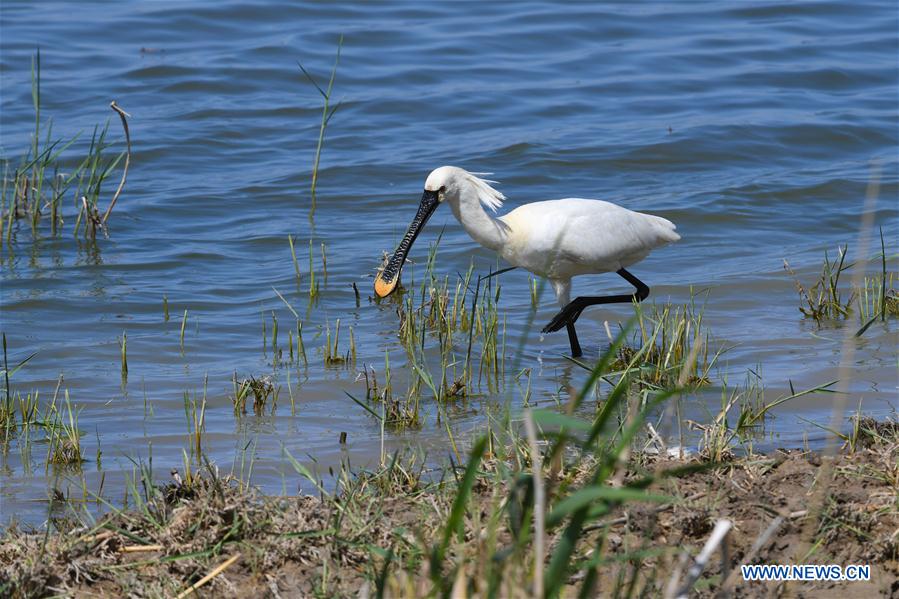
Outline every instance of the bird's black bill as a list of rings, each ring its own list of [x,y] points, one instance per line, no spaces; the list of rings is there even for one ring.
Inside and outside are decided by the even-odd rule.
[[[438,192],[424,190],[418,210],[407,231],[388,263],[375,279],[375,292],[380,297],[385,297],[393,292],[398,285],[400,274],[408,253],[418,235],[439,204]]]

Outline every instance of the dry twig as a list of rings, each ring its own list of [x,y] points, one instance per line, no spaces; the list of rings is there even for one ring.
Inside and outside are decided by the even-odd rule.
[[[119,107],[114,100],[110,104],[110,108],[116,112],[120,117],[126,138],[127,150],[122,177],[118,187],[110,203],[101,220],[101,224],[105,232],[106,224],[113,208],[117,201],[125,184],[130,164],[132,150],[131,145],[130,134],[127,119],[130,115]]]
[[[161,551],[164,549],[163,545],[155,544],[149,545],[138,545],[124,546],[121,548],[121,552],[126,553],[149,552],[157,551]]]
[[[220,574],[238,560],[241,556],[240,551],[218,566],[205,576],[190,587],[178,595],[176,599],[182,599],[191,594]]]
[[[542,473],[542,458],[537,443],[536,429],[531,411],[527,410],[524,420],[529,445],[534,489],[534,564],[533,597],[543,597],[543,577],[545,530],[545,492]]]

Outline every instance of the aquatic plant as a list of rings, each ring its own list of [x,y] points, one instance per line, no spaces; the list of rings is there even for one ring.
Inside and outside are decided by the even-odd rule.
[[[732,458],[736,447],[740,444],[747,453],[752,451],[746,444],[763,435],[766,421],[772,417],[774,408],[799,397],[815,394],[834,393],[833,387],[838,381],[831,381],[805,389],[796,391],[791,380],[789,383],[790,393],[782,395],[772,400],[767,400],[761,376],[758,369],[747,371],[744,384],[730,387],[727,382],[726,378],[722,381],[720,410],[710,418],[707,424],[688,422],[691,428],[703,432],[699,444],[699,455],[704,459],[718,463]]]
[[[128,372],[127,349],[127,335],[124,331],[120,340],[121,366],[121,376],[123,383],[127,381]]]
[[[315,277],[315,271],[313,263],[313,243],[311,239],[309,241],[309,290],[308,292],[310,301],[314,301],[319,292],[319,285]]]
[[[79,178],[79,188],[85,190],[85,195],[80,195],[82,207],[75,225],[76,233],[83,218],[85,222],[85,235],[92,239],[96,238],[97,231],[101,230],[107,237],[107,223],[110,215],[126,183],[131,156],[131,145],[130,134],[127,121],[127,113],[123,110],[113,101],[109,106],[119,115],[125,134],[127,147],[126,152],[103,163],[102,153],[106,146],[104,142],[108,127],[108,121],[98,139],[96,127],[92,140],[88,158]],[[102,184],[116,167],[124,154],[125,160],[121,180],[105,212],[100,216],[99,200]],[[87,176],[85,181],[85,172]]]
[[[8,354],[7,338],[5,333],[2,333],[3,365],[3,372],[2,370],[4,384],[3,389],[4,393],[3,400],[0,404],[0,430],[2,430],[5,439],[15,429],[17,425],[16,421],[14,399],[10,382],[10,379],[37,354],[33,353],[21,360],[10,369]]]
[[[57,408],[55,398],[48,408],[44,426],[48,436],[48,443],[47,464],[79,467],[84,460],[80,438],[81,433],[78,427],[78,410],[74,408],[70,400],[68,388],[64,392],[66,413],[64,417],[61,411]]]
[[[880,255],[880,270],[874,277],[864,277],[862,284],[856,293],[859,314],[862,324],[861,328],[855,333],[856,337],[863,335],[868,328],[878,320],[884,321],[888,318],[899,316],[899,294],[894,286],[896,277],[894,272],[887,272],[887,252],[882,227],[880,233],[881,250]]]
[[[384,381],[383,386],[379,385],[377,371],[370,365],[365,365],[357,376],[357,380],[364,380],[366,389],[365,402],[358,399],[348,392],[347,396],[380,422],[383,427],[393,430],[401,430],[418,427],[422,424],[421,405],[421,394],[422,378],[415,370],[408,378],[408,385],[406,391],[401,395],[396,395],[394,391],[389,352],[385,352],[383,377]]]
[[[332,344],[331,330],[330,325],[326,323],[326,343],[323,349],[323,357],[325,366],[332,366],[348,364],[351,365],[355,363],[356,357],[356,349],[355,340],[352,327],[349,327],[349,347],[343,354],[339,349],[340,319],[336,319],[335,325],[333,342]]]
[[[297,289],[299,290],[301,282],[301,272],[299,266],[296,252],[295,247],[295,239],[290,235],[288,235],[288,239],[294,270]]]
[[[183,392],[183,400],[188,436],[188,444],[192,456],[197,466],[202,464],[204,454],[203,445],[205,430],[207,401],[208,375],[204,376],[202,397],[198,398],[196,393],[192,394],[187,391]]]
[[[50,401],[41,406],[40,393],[36,390],[24,393],[13,390],[10,380],[17,372],[33,359],[36,353],[29,355],[10,368],[9,363],[7,342],[5,332],[2,336],[3,346],[3,397],[0,403],[0,452],[5,453],[12,438],[17,440],[26,472],[30,469],[30,450],[35,439],[47,445],[45,467],[48,471],[51,466],[79,469],[85,460],[81,439],[82,433],[78,424],[81,407],[71,400],[68,388],[63,388],[63,378],[60,374]],[[65,402],[60,406],[60,392]],[[34,437],[32,432],[37,432],[40,436]]]
[[[296,353],[294,350],[294,338],[293,331],[288,330],[288,354],[291,363],[298,363],[301,358],[304,364],[308,364],[302,334],[303,323],[298,313],[290,303],[276,288],[271,287],[277,296],[285,305],[294,317],[296,322]],[[263,316],[263,353],[265,353],[266,336],[265,327],[265,322]],[[280,350],[279,352],[279,360],[280,358]]]
[[[883,272],[871,277],[864,277],[863,286],[858,290],[857,299],[859,315],[863,322],[899,316],[899,293],[896,289],[896,272]]]
[[[423,367],[427,339],[436,339],[441,374],[440,381],[443,388],[457,388],[451,395],[470,395],[474,390],[485,386],[489,392],[499,392],[505,375],[505,317],[500,318],[498,306],[502,288],[492,274],[476,276],[473,262],[464,275],[459,273],[455,285],[450,285],[448,276],[438,278],[433,270],[442,233],[430,248],[424,274],[416,291],[407,291],[390,296],[385,301],[398,303],[397,314],[399,318],[398,336],[410,361]],[[413,280],[409,289],[416,288]]]
[[[235,416],[247,414],[246,404],[251,392],[253,397],[253,413],[257,416],[263,416],[271,401],[271,411],[272,415],[276,407],[279,391],[271,376],[251,377],[238,381],[236,371],[232,377],[233,393],[231,397]]]
[[[343,34],[339,38],[335,60],[327,86],[323,89],[301,63],[297,62],[299,67],[309,82],[313,85],[323,98],[323,104],[320,128],[313,164],[311,185],[310,189],[311,199],[309,218],[313,220],[316,207],[316,190],[321,152],[323,147],[326,129],[328,124],[340,106],[340,101],[332,109],[330,106],[332,91],[337,69],[339,62],[343,39]]]
[[[87,155],[70,173],[62,172],[61,155],[78,140],[78,134],[67,141],[52,138],[52,121],[43,122],[41,107],[41,60],[39,50],[32,60],[31,77],[31,92],[35,121],[31,145],[18,166],[10,173],[9,161],[5,161],[3,179],[0,193],[0,237],[11,243],[15,221],[26,219],[32,231],[32,236],[36,236],[47,209],[51,236],[58,235],[64,222],[61,201],[72,189],[77,213],[73,233],[77,236],[81,229],[86,238],[95,239],[98,231],[107,234],[110,215],[125,186],[131,159],[131,141],[126,112],[113,101],[109,106],[120,118],[126,141],[126,150],[110,158],[105,158],[104,153],[112,145],[106,141],[109,123],[94,129]],[[113,173],[123,159],[122,177],[105,210],[101,213],[99,205],[103,184]]]
[[[184,341],[187,321],[188,319],[188,311],[189,310],[185,309],[183,315],[180,329],[179,338],[179,343],[180,349],[183,354],[184,351]]]
[[[820,276],[812,285],[807,287],[801,283],[787,261],[784,259],[784,267],[794,279],[802,304],[799,309],[806,317],[811,318],[817,322],[847,317],[855,294],[852,293],[845,299],[839,285],[840,277],[844,271],[851,267],[851,264],[845,264],[845,260],[848,246],[843,245],[837,248],[838,257],[832,260],[825,249],[824,260]]]
[[[710,372],[727,348],[721,347],[710,351],[710,336],[703,323],[704,305],[696,307],[695,295],[691,294],[691,302],[681,305],[674,305],[668,302],[662,304],[642,302],[634,304],[636,324],[633,333],[620,348],[612,365],[614,374],[626,374],[631,383],[639,388],[660,389],[676,385],[681,376],[687,377],[679,384],[694,387],[710,383]],[[582,361],[573,359],[574,363],[587,370],[592,370],[592,366]],[[683,370],[689,363],[690,371]],[[607,335],[612,334],[607,326]]]
[[[880,268],[871,276],[861,277],[847,290],[840,287],[840,275],[854,265],[845,263],[847,246],[838,246],[838,258],[831,260],[827,252],[825,252],[821,275],[811,286],[804,286],[785,259],[784,268],[794,279],[801,302],[799,309],[807,318],[811,318],[819,324],[826,321],[841,320],[848,318],[855,311],[862,325],[854,336],[861,336],[876,322],[899,315],[899,296],[895,288],[895,273],[887,270],[887,250],[882,228],[880,232],[881,249],[878,259]]]

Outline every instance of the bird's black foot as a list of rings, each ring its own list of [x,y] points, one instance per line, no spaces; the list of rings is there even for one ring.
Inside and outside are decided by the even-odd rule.
[[[640,302],[648,297],[650,290],[645,284],[623,268],[615,272],[635,286],[636,292],[632,295],[584,296],[575,298],[565,306],[559,312],[542,330],[543,334],[558,331],[563,327],[567,328],[573,357],[578,357],[582,355],[582,351],[578,341],[574,325],[583,310],[589,306],[606,304]]]
[[[558,331],[569,324],[573,324],[578,318],[584,307],[575,304],[572,302],[565,306],[542,330],[543,334]]]
[[[582,352],[576,332],[575,327],[573,323],[568,323],[566,326],[569,337],[570,344],[571,348],[571,356],[574,358],[578,358],[582,356]]]

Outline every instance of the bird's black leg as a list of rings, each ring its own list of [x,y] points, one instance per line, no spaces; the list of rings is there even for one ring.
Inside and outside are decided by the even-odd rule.
[[[571,350],[571,355],[576,358],[582,356],[582,352],[577,336],[574,324],[573,322],[569,322],[565,324],[567,329]]]
[[[588,306],[604,304],[640,302],[649,297],[650,289],[644,283],[623,268],[615,272],[635,287],[636,291],[632,296],[624,294],[604,296],[584,296],[575,298],[561,310],[543,330],[544,333],[559,331],[564,325],[568,330],[573,353],[578,349],[578,356],[580,349],[573,326],[583,310]]]

